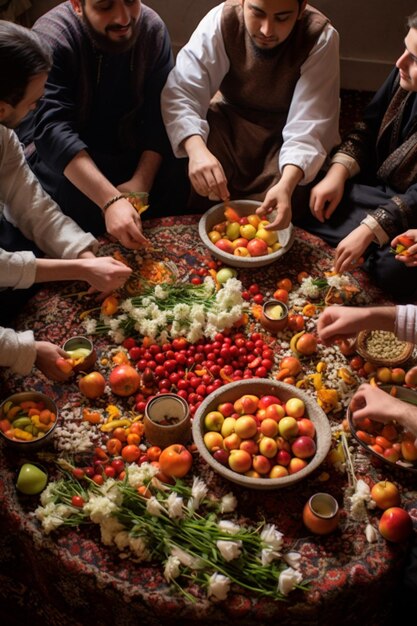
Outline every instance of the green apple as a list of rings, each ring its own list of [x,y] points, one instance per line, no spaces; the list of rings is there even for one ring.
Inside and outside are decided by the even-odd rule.
[[[34,495],[40,493],[46,486],[48,479],[47,474],[38,467],[30,463],[26,463],[21,466],[18,476],[16,484],[17,489],[23,493],[29,495]]]
[[[223,284],[227,282],[230,278],[234,278],[237,274],[236,270],[227,267],[223,267],[217,272],[216,277],[217,281],[221,284]]]

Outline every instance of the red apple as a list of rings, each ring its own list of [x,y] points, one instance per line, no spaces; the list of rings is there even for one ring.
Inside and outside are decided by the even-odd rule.
[[[104,393],[106,381],[105,380],[101,373],[94,371],[86,375],[81,378],[78,383],[79,388],[82,394],[86,397],[90,399],[94,399],[100,397]]]
[[[395,484],[386,480],[375,483],[371,490],[371,497],[375,502],[378,507],[385,510],[391,507],[398,507],[400,504],[400,494],[398,489]]]
[[[123,364],[115,367],[111,372],[109,378],[109,384],[112,391],[115,395],[124,396],[130,396],[136,392],[141,382],[140,376],[137,370],[128,364]]]
[[[234,411],[233,403],[229,402],[228,402],[220,404],[217,408],[217,412],[218,411],[225,417],[229,417],[233,415]]]
[[[233,246],[231,241],[227,239],[221,238],[215,244],[216,247],[224,252],[231,254],[233,254],[234,250]]]
[[[277,454],[276,459],[277,464],[283,466],[288,466],[291,460],[291,455],[287,450],[281,449],[282,450],[278,450]]]
[[[298,427],[298,433],[300,436],[303,435],[310,436],[308,437],[314,438],[315,434],[315,428],[314,423],[309,419],[304,417],[298,420],[297,419]]]
[[[298,458],[303,459],[312,457],[316,451],[316,445],[314,441],[311,437],[307,436],[300,436],[293,442],[291,448],[294,455]]]
[[[228,462],[229,452],[223,449],[219,449],[214,452],[213,456],[218,462],[224,466],[228,467]]]
[[[259,409],[266,409],[269,405],[274,404],[276,404],[281,405],[282,403],[280,399],[276,396],[272,395],[265,395],[260,398],[258,406]]]
[[[253,395],[249,394],[245,394],[234,402],[234,409],[239,415],[248,414],[253,415],[257,410],[259,402],[258,396]]]
[[[266,242],[261,239],[256,238],[249,240],[247,248],[250,253],[252,257],[262,256],[268,254],[268,246]]]
[[[379,522],[379,531],[384,538],[394,543],[405,541],[411,534],[413,530],[413,523],[411,518],[407,511],[399,507],[391,507],[384,511]]]
[[[191,454],[183,444],[173,444],[163,450],[159,458],[159,463],[161,471],[169,476],[177,478],[182,478],[188,473],[191,468],[193,459]]]

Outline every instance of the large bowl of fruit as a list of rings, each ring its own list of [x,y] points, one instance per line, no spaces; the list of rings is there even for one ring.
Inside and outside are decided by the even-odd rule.
[[[193,438],[201,457],[221,476],[244,487],[255,489],[276,489],[291,485],[303,479],[317,469],[327,456],[331,443],[331,429],[326,415],[314,400],[304,392],[288,384],[268,379],[250,379],[230,383],[212,392],[201,404],[195,414],[193,422]]]
[[[278,231],[265,231],[265,226],[275,218],[275,211],[261,219],[256,213],[256,209],[261,206],[260,202],[249,200],[238,200],[216,205],[207,211],[201,218],[199,224],[199,235],[203,242],[214,256],[229,266],[244,268],[261,267],[275,262],[289,250],[293,243],[295,235],[292,223],[288,228]]]
[[[353,436],[356,440],[369,454],[393,468],[398,468],[408,472],[417,473],[417,446],[415,446],[416,437],[402,428],[393,415],[392,421],[386,424],[367,418],[354,421],[350,410],[348,407],[347,414],[349,426]],[[397,399],[417,406],[417,394],[415,390],[400,386],[382,385],[381,389],[388,393],[393,393]]]

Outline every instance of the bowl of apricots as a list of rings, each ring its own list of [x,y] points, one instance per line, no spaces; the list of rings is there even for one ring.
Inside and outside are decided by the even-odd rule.
[[[286,229],[278,231],[269,231],[264,228],[272,222],[276,214],[275,210],[266,216],[257,216],[256,209],[261,206],[261,202],[249,200],[238,200],[217,204],[204,213],[199,222],[199,236],[212,255],[228,266],[251,269],[261,267],[275,262],[289,250],[295,240],[295,232],[291,223]]]
[[[417,473],[417,446],[415,445],[416,437],[405,430],[396,420],[394,415],[391,422],[385,424],[368,418],[353,421],[352,414],[348,408],[347,417],[352,435],[361,446],[374,457],[394,468],[399,468],[410,472]],[[417,406],[417,392],[405,387],[390,385],[382,385],[381,389],[394,395],[399,399]]]
[[[45,444],[52,436],[57,424],[57,408],[55,402],[43,393],[32,391],[27,391],[13,394],[4,400],[0,406],[0,435],[2,440],[11,447],[25,451],[37,449]]]

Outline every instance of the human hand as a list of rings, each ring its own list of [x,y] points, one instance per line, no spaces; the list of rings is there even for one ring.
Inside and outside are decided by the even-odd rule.
[[[267,215],[276,209],[276,217],[270,224],[265,226],[265,230],[281,230],[287,228],[291,221],[292,216],[291,197],[291,193],[286,185],[282,185],[281,181],[269,189],[261,206],[255,212],[261,217],[265,214]]]
[[[105,221],[107,232],[114,237],[126,248],[134,249],[138,249],[142,246],[148,246],[150,242],[143,234],[141,220],[139,214],[126,197],[115,202],[108,207],[105,213]]]
[[[342,339],[346,339],[355,335],[364,328],[364,321],[367,315],[367,309],[363,307],[351,307],[329,306],[321,313],[317,322],[317,333],[321,341],[326,345],[330,345],[336,341]]]
[[[311,212],[322,224],[325,220],[329,219],[339,204],[343,196],[346,179],[347,170],[341,164],[333,164],[324,178],[316,185],[312,189],[310,193],[310,200],[309,204]]]
[[[213,200],[218,200],[225,201],[229,200],[230,196],[227,184],[227,180],[222,165],[218,160],[208,149],[203,142],[199,142],[199,146],[194,146],[188,150],[189,160],[188,171],[190,180],[196,192],[202,196],[208,197]]]
[[[352,398],[349,406],[352,412],[352,417],[354,422],[364,418],[368,418],[385,424],[395,420],[405,429],[417,437],[417,407],[408,403],[398,399],[378,387],[363,383],[358,389]]]
[[[406,248],[403,252],[396,254],[395,259],[399,261],[404,263],[407,267],[413,267],[417,266],[417,229],[410,229],[405,232],[395,237],[391,242],[391,246],[395,249],[397,245],[405,245]]]
[[[335,255],[334,270],[337,273],[342,273],[353,269],[374,238],[372,231],[366,226],[366,225],[362,224],[355,229],[338,244]]]
[[[57,366],[56,362],[58,358],[68,358],[69,356],[63,349],[49,342],[43,341],[35,341],[36,353],[36,358],[35,363],[39,370],[41,370],[49,379],[62,382],[66,380],[71,376],[72,372],[65,373]]]
[[[94,290],[107,293],[112,292],[122,287],[132,272],[132,269],[123,263],[109,256],[104,257],[83,258],[81,266],[80,278],[90,284],[92,288],[90,291]]]

